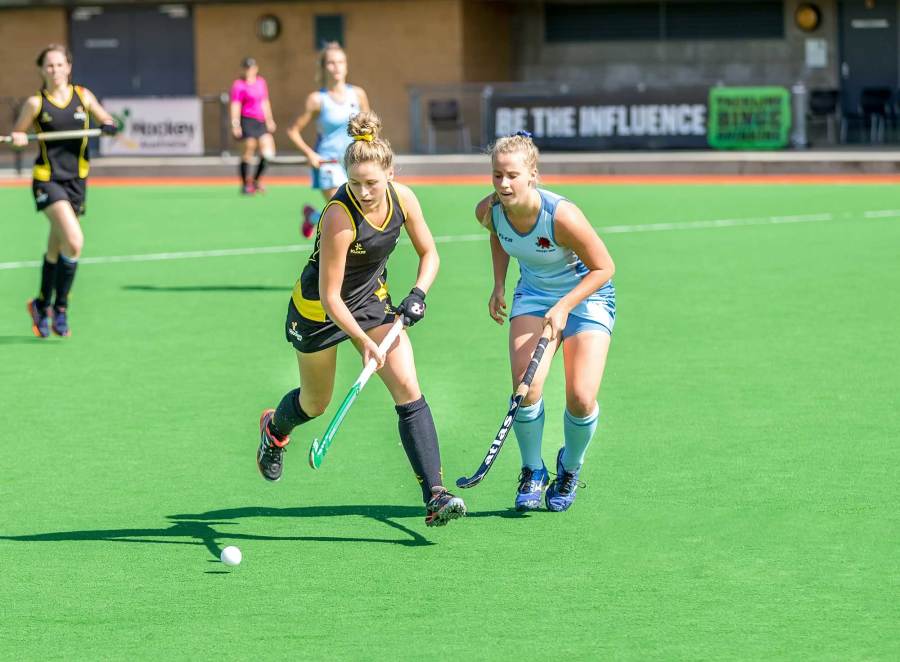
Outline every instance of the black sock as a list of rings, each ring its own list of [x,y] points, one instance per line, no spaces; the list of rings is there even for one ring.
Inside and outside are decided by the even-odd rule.
[[[250,164],[242,160],[240,164],[239,170],[242,183],[245,185],[248,183],[248,176]]]
[[[314,418],[305,413],[300,405],[300,387],[287,393],[282,399],[276,408],[275,413],[269,424],[269,431],[277,437],[284,438],[290,435],[294,428]]]
[[[263,157],[260,159],[256,169],[254,177],[254,181],[258,182],[265,169],[267,165],[267,160]]]
[[[50,305],[54,286],[57,263],[53,263],[49,262],[45,254],[43,262],[41,276],[40,293],[36,302],[37,308],[45,308]]]
[[[432,487],[442,485],[441,461],[436,430],[430,409],[423,395],[419,400],[394,407],[399,415],[399,431],[402,443],[411,465],[422,488],[423,499],[426,503],[430,499]]]
[[[60,253],[55,272],[55,298],[54,307],[62,309],[66,308],[68,304],[68,296],[74,280],[77,268],[78,262],[77,258],[70,258]]]

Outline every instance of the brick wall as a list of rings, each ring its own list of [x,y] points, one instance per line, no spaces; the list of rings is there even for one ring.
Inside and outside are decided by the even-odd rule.
[[[35,62],[38,53],[49,43],[67,43],[67,32],[66,11],[61,8],[47,8],[45,9],[28,9],[6,10],[0,12],[0,62],[5,63],[0,69],[0,133],[8,133],[13,122],[12,111],[6,102],[5,97],[26,97],[35,93],[42,83]]]
[[[459,0],[388,0],[376,3],[363,0],[355,2],[326,2],[195,5],[196,71],[198,94],[210,94],[226,90],[240,72],[239,61],[249,54],[257,59],[261,73],[268,81],[278,131],[275,138],[279,148],[286,151],[292,148],[283,132],[302,110],[305,98],[315,87],[316,50],[314,46],[314,16],[318,14],[343,14],[349,70],[348,81],[366,89],[373,109],[383,118],[386,135],[399,153],[409,149],[407,85],[416,82],[458,82],[464,80],[462,25],[462,7]],[[279,39],[270,43],[261,42],[255,35],[256,18],[264,14],[274,14],[281,20],[282,31]],[[304,137],[309,142],[314,141],[314,131],[310,129]]]

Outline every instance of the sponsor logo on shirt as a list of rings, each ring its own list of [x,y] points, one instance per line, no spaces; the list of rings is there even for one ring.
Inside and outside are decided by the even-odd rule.
[[[288,334],[295,338],[299,341],[303,341],[303,336],[296,330],[297,322],[295,321],[291,323],[291,327],[288,330]]]
[[[360,242],[356,242],[351,248],[349,252],[354,255],[365,255],[366,251]]]

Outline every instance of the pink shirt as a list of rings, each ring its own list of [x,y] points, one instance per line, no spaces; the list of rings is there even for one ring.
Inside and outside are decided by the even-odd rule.
[[[230,96],[231,102],[236,102],[241,104],[241,116],[253,118],[262,121],[266,120],[262,104],[268,97],[267,85],[263,77],[258,76],[253,84],[248,84],[244,79],[240,79],[235,80],[231,88]]]

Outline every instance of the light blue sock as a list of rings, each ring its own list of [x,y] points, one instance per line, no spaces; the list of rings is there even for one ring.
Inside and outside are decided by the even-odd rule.
[[[568,471],[575,471],[583,464],[586,451],[597,428],[599,416],[599,405],[597,405],[593,413],[583,418],[574,417],[566,408],[564,416],[564,435],[565,445],[562,457],[562,464]]]
[[[541,454],[541,448],[544,423],[544,412],[543,399],[529,406],[519,406],[513,426],[520,450],[523,465],[533,470],[541,469],[543,465]]]

